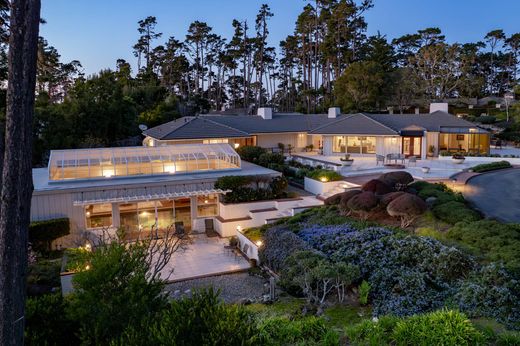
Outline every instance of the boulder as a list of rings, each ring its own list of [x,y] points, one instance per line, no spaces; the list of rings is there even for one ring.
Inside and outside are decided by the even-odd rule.
[[[413,182],[415,180],[414,179],[411,174],[405,171],[394,171],[396,172],[391,172],[381,175],[378,179],[384,182],[388,185],[393,188],[398,184],[403,185],[407,185]]]
[[[378,179],[374,179],[369,181],[362,186],[362,191],[368,191],[373,193],[377,195],[384,195],[394,191],[392,187],[383,181],[382,181]]]
[[[402,191],[398,191],[396,192],[392,192],[381,196],[380,201],[383,206],[387,206],[389,204],[394,200],[400,197],[406,193]]]

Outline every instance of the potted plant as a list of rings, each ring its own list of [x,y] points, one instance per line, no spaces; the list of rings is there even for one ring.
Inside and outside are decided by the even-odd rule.
[[[428,155],[429,157],[433,157],[435,153],[436,147],[434,145],[430,145],[428,151]]]
[[[460,153],[457,153],[452,156],[452,162],[456,164],[461,164],[465,161],[465,157],[464,155]]]
[[[350,158],[350,154],[345,154],[345,156],[340,158],[341,162],[342,162],[342,166],[347,167],[347,166],[351,166],[353,163],[353,161],[355,160]]]

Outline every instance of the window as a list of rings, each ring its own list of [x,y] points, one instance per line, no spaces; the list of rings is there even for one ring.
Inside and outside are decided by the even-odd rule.
[[[361,137],[362,142],[363,154],[375,154],[376,152],[376,137]]]
[[[348,137],[347,144],[347,153],[354,154],[360,154],[361,152],[361,142],[360,138],[362,137]]]
[[[228,143],[228,139],[211,139],[207,140],[203,140],[203,144],[215,144]]]
[[[86,226],[88,228],[93,228],[108,227],[112,226],[112,204],[98,204],[96,205],[89,205],[85,208]]]
[[[333,139],[333,152],[336,153],[345,153],[345,151],[346,137],[342,136],[334,136]]]
[[[203,217],[214,216],[218,215],[218,195],[214,194],[211,195],[197,196],[197,217]]]

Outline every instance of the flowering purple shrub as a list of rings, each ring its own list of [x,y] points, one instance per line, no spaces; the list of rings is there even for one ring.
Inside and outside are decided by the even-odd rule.
[[[292,254],[297,251],[306,250],[310,249],[309,245],[300,238],[293,232],[282,227],[273,227],[265,232],[263,236],[264,245],[259,250],[259,258],[262,263],[264,263],[272,269],[277,271],[283,268],[286,259]]]

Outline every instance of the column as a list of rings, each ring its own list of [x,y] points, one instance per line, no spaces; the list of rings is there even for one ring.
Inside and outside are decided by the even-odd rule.
[[[197,212],[197,198],[196,196],[192,196],[191,198],[190,196],[190,206],[191,226],[192,232],[196,226]]]
[[[119,204],[115,203],[112,203],[112,226],[116,228],[119,228],[120,226],[120,219]]]

